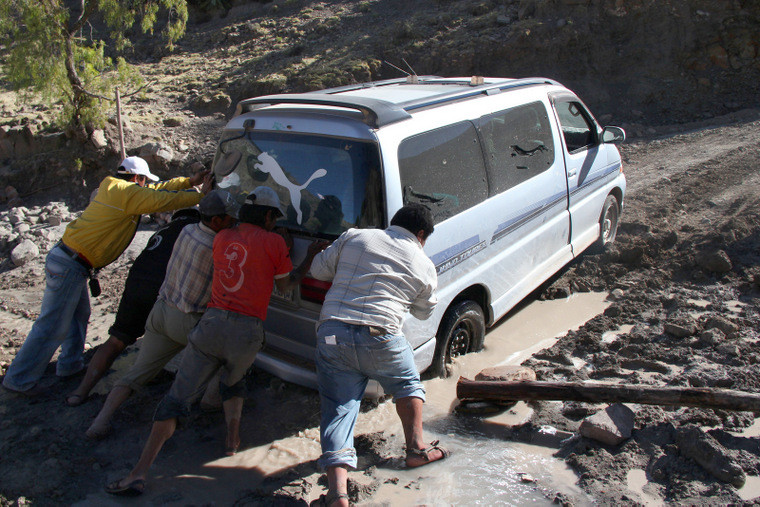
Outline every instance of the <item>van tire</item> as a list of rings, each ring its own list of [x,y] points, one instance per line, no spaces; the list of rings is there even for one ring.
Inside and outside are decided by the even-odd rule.
[[[447,366],[452,362],[452,358],[471,352],[477,351],[483,348],[485,333],[485,320],[482,308],[472,300],[464,300],[456,303],[448,309],[441,322],[436,339],[436,349],[432,364],[425,373],[430,377],[446,377],[450,375]]]
[[[609,244],[613,243],[616,237],[619,224],[620,214],[620,205],[617,198],[611,194],[606,197],[600,217],[600,233],[599,237],[593,246],[593,250],[597,252],[603,252]]]

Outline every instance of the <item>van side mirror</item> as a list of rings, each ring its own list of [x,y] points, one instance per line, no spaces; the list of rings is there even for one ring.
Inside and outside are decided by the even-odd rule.
[[[610,143],[615,144],[622,143],[625,139],[625,132],[622,128],[614,126],[608,126],[603,129],[601,138],[603,143]]]

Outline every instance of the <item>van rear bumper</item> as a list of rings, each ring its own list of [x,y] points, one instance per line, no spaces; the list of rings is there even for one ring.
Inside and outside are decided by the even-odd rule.
[[[318,389],[318,385],[314,361],[308,361],[302,358],[296,357],[268,344],[256,357],[255,366],[284,380],[312,389]],[[426,342],[414,350],[415,364],[420,372],[428,368],[434,356],[436,341],[434,336]],[[374,398],[382,396],[383,392],[379,385],[372,380],[365,391],[365,397]],[[267,339],[270,343],[277,342],[277,337],[267,334]]]

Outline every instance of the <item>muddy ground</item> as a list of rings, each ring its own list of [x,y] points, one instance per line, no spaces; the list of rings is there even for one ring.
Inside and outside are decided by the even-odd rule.
[[[610,292],[611,305],[601,314],[526,361],[541,380],[600,381],[616,383],[727,388],[755,393],[760,389],[758,340],[760,281],[760,111],[749,110],[700,124],[652,129],[652,138],[632,140],[621,147],[629,187],[617,241],[605,254],[584,254],[536,297],[551,298],[586,289]],[[240,505],[266,504],[301,505],[318,496],[324,486],[313,460],[318,456],[318,398],[316,392],[286,383],[257,370],[251,376],[242,432],[246,453],[223,459],[223,416],[197,412],[166,446],[153,469],[153,479],[141,502],[182,505],[193,504]],[[636,415],[631,439],[612,447],[577,435],[563,442],[555,452],[576,471],[579,486],[591,496],[556,495],[555,501],[569,504],[600,503],[643,503],[642,493],[629,490],[627,478],[631,470],[645,470],[647,498],[669,503],[743,503],[736,487],[760,475],[760,439],[749,431],[756,414],[709,409],[629,405]],[[128,401],[114,420],[115,432],[104,441],[92,442],[83,433],[99,409],[109,386],[136,354],[133,346],[85,405],[69,408],[62,401],[80,379],[57,380],[52,363],[44,380],[49,392],[33,400],[0,391],[0,504],[100,504],[110,501],[102,492],[103,485],[128,470],[137,458],[149,428],[153,409],[172,381],[169,372]],[[0,272],[0,363],[5,369],[22,343],[38,310],[44,286],[43,254],[32,263]],[[400,436],[382,431],[359,435],[360,469],[352,474],[352,500],[370,505],[379,482],[377,465],[394,470],[402,453]],[[88,338],[92,346],[104,341],[118,303],[126,269],[155,225],[145,224],[131,248],[102,274],[103,295],[94,302]],[[534,402],[532,419],[510,432],[516,440],[545,425],[576,433],[582,419],[606,406],[570,402]],[[367,406],[362,418],[383,407]],[[617,338],[602,337],[607,331],[619,331]],[[295,448],[284,443],[295,438]]]

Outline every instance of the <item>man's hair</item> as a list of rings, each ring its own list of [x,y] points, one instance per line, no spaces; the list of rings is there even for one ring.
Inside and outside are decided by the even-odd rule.
[[[272,211],[275,215],[279,215],[279,210],[270,206],[266,206],[247,204],[243,204],[238,213],[239,221],[242,222],[265,227],[267,211]]]
[[[112,175],[115,177],[126,181],[132,181],[136,175],[137,174],[121,174],[117,173]]]
[[[424,231],[423,239],[427,239],[434,230],[434,223],[431,211],[420,203],[409,203],[398,210],[391,220],[391,225],[399,226],[404,228],[416,235],[420,230]]]

